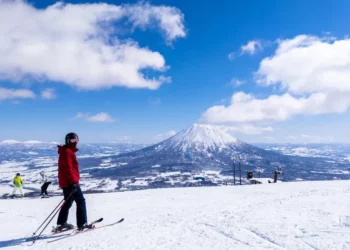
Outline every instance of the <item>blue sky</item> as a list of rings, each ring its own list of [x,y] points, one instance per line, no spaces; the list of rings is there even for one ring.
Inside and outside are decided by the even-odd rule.
[[[228,127],[236,137],[248,142],[350,142],[350,137],[347,132],[349,118],[347,94],[350,88],[350,77],[347,73],[350,62],[347,22],[350,3],[345,1],[328,2],[324,1],[195,1],[170,1],[129,2],[109,1],[93,5],[93,1],[70,1],[63,5],[54,7],[52,1],[31,1],[31,5],[25,3],[1,2],[0,32],[8,36],[0,45],[0,85],[0,139],[55,141],[61,141],[67,132],[73,131],[79,134],[82,142],[96,142],[127,141],[147,143],[156,142],[198,121]]]

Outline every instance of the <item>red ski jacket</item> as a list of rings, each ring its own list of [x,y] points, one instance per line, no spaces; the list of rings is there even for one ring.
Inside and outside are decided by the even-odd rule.
[[[58,163],[58,177],[59,187],[61,188],[65,188],[70,186],[74,183],[80,184],[79,183],[80,175],[79,171],[79,167],[76,155],[74,154],[79,150],[77,149],[73,150],[67,147],[63,146],[58,146],[58,152],[59,156]]]

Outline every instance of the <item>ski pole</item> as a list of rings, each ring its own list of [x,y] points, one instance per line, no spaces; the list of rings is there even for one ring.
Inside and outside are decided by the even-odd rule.
[[[63,204],[60,206],[51,218],[46,225],[39,234],[39,235],[34,238],[33,243],[34,244],[36,240],[40,237],[43,232],[47,227],[49,224],[53,219],[56,215],[66,203],[69,200],[73,193],[73,191],[72,191],[69,196],[68,196],[66,200],[64,200]]]
[[[50,214],[38,228],[33,234],[34,237],[35,235],[44,224],[49,218],[56,210],[61,204],[64,200],[64,198],[55,208]]]

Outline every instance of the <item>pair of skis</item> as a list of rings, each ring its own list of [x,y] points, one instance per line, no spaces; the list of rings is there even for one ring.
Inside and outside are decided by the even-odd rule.
[[[57,241],[68,238],[74,236],[84,233],[88,232],[102,228],[112,226],[120,223],[124,221],[124,218],[123,218],[116,222],[109,224],[104,225],[97,227],[95,225],[103,221],[103,218],[101,218],[97,220],[92,222],[89,224],[87,229],[82,231],[74,230],[73,228],[73,232],[70,234],[64,236],[60,238],[55,239],[47,242],[48,243],[56,242]],[[69,231],[71,230],[66,230],[63,232]],[[58,233],[53,233],[56,234]]]

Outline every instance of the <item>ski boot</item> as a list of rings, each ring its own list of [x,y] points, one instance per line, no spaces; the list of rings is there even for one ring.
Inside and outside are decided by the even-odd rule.
[[[58,233],[74,229],[74,225],[67,223],[63,223],[65,224],[57,225],[57,227],[52,229],[52,233]]]
[[[95,228],[95,225],[93,224],[84,224],[83,226],[79,226],[78,229],[78,231],[83,231]]]

